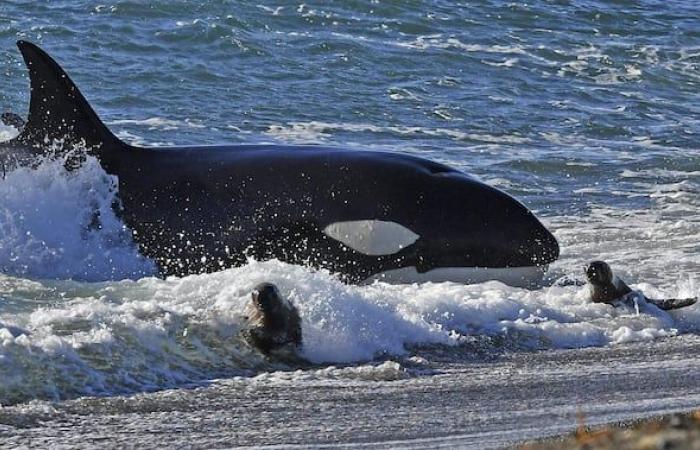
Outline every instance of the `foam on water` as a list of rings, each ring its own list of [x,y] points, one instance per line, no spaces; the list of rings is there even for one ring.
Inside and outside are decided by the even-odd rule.
[[[42,278],[70,278],[86,280],[118,279],[142,276],[153,273],[155,268],[151,262],[140,256],[131,238],[131,234],[116,217],[112,205],[116,200],[117,180],[105,173],[95,158],[88,158],[80,170],[70,171],[65,169],[65,159],[46,159],[36,168],[20,168],[8,173],[0,183],[0,272],[10,274]]]
[[[89,157],[79,170],[67,171],[63,160],[47,159],[33,169],[21,168],[7,174],[0,184],[0,269],[7,274],[0,277],[0,405],[35,399],[137,392],[202,383],[218,377],[257,376],[263,381],[316,380],[395,380],[411,375],[409,355],[434,344],[458,353],[472,352],[475,343],[491,352],[598,346],[671,337],[679,333],[700,330],[700,306],[668,313],[651,306],[637,310],[589,303],[585,287],[556,284],[534,291],[509,287],[497,282],[469,285],[442,283],[415,285],[388,285],[348,286],[329,273],[272,261],[251,261],[245,266],[211,274],[164,280],[152,277],[131,280],[88,283],[84,281],[135,278],[154,272],[153,264],[139,256],[128,230],[123,227],[112,209],[118,181],[104,173],[95,159]],[[697,172],[665,171],[663,183],[648,183],[647,177],[660,175],[625,171],[623,177],[631,182],[617,187],[622,197],[646,196],[654,207],[632,210],[592,204],[588,216],[548,218],[565,251],[552,272],[576,278],[582,262],[598,257],[610,260],[624,277],[652,297],[697,295],[692,245],[687,244],[689,237],[700,235],[700,221],[694,211]],[[257,375],[289,366],[267,360],[237,337],[243,323],[241,314],[253,287],[261,281],[273,282],[300,310],[304,338],[303,357],[322,367],[303,371],[265,375]],[[377,357],[404,361],[365,364]],[[330,364],[351,364],[343,368],[323,367]],[[100,226],[93,224],[97,212]]]
[[[89,285],[61,286],[62,300],[33,309],[0,315],[0,403],[10,403],[35,398],[63,398],[78,395],[100,395],[158,389],[202,382],[214,378],[258,373],[280,368],[243,344],[237,335],[243,323],[241,313],[253,287],[260,281],[271,281],[300,308],[304,338],[303,356],[314,363],[347,363],[370,360],[380,355],[407,356],[411,348],[434,343],[454,348],[456,352],[467,351],[473,339],[487,339],[493,351],[548,348],[576,348],[672,336],[681,331],[698,330],[700,314],[696,306],[670,314],[650,307],[648,313],[638,314],[632,309],[589,303],[582,287],[556,286],[536,291],[512,288],[496,282],[468,286],[448,283],[398,286],[378,283],[368,286],[346,286],[327,273],[273,261],[250,262],[247,266],[213,274],[163,280],[155,278]],[[353,371],[319,370],[269,378],[401,379],[403,368],[370,366]],[[3,278],[4,289],[16,282],[13,278]],[[42,286],[50,290],[51,282]]]
[[[354,123],[329,123],[313,121],[305,123],[298,122],[281,125],[270,125],[266,133],[283,141],[299,143],[321,143],[330,137],[333,132],[341,132],[357,133],[370,132],[378,134],[391,134],[401,136],[434,136],[445,137],[459,141],[469,141],[491,143],[525,144],[529,141],[525,138],[513,135],[503,136],[485,134],[469,133],[454,129],[439,128],[435,129],[430,129],[422,127],[396,126],[382,127],[370,124]]]

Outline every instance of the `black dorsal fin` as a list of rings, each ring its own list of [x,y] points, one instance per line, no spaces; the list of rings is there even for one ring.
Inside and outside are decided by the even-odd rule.
[[[27,122],[19,136],[15,139],[18,143],[37,147],[43,145],[47,140],[62,139],[69,145],[84,142],[88,148],[96,149],[107,146],[123,145],[102,122],[66,73],[49,55],[34,44],[24,41],[17,42],[29,71],[31,88],[30,108]]]

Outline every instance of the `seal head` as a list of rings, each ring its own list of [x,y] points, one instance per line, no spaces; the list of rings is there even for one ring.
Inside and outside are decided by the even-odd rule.
[[[275,285],[270,283],[261,283],[254,288],[251,295],[251,300],[246,308],[246,328],[243,332],[244,337],[247,342],[265,354],[269,354],[273,350],[286,346],[299,347],[302,343],[301,321],[297,308],[290,302],[282,297]]]
[[[606,262],[602,261],[592,261],[585,269],[587,280],[592,284],[598,285],[602,286],[608,284],[612,284],[613,280],[613,275],[612,271],[610,267]]]
[[[591,262],[585,269],[585,274],[590,286],[591,294],[591,301],[598,303],[612,303],[633,291],[622,281],[615,277],[609,265],[603,261],[597,260]]]

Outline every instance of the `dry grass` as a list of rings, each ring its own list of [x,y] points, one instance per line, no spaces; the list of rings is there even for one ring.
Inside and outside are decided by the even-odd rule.
[[[587,450],[599,449],[614,450],[669,450],[673,449],[684,450],[700,450],[700,410],[687,413],[667,415],[639,421],[628,424],[611,425],[600,427],[590,428],[585,425],[585,417],[579,413],[577,428],[572,434],[536,442],[525,443],[515,448],[522,450],[549,450],[558,449]]]

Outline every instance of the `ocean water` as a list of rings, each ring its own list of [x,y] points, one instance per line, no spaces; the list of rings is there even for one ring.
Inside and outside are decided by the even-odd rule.
[[[181,278],[158,279],[153,264],[141,256],[110,206],[118,194],[115,181],[90,158],[80,170],[66,173],[61,162],[47,160],[34,169],[17,169],[0,180],[0,406],[0,439],[14,445],[94,444],[127,428],[140,437],[136,444],[219,445],[391,443],[397,446],[445,445],[488,446],[574,427],[579,409],[598,422],[698,405],[696,383],[700,305],[668,313],[651,307],[641,311],[588,303],[585,287],[563,282],[528,291],[497,283],[348,286],[331,274],[273,261],[255,261],[219,273]],[[450,164],[512,194],[532,209],[560,240],[561,258],[550,267],[549,279],[581,280],[584,262],[603,258],[631,285],[652,297],[700,295],[700,8],[693,2],[502,1],[460,2],[343,1],[314,3],[226,1],[7,1],[0,3],[1,108],[25,115],[29,97],[27,72],[14,43],[20,38],[40,44],[62,64],[108,126],[122,139],[139,145],[246,143],[306,143],[405,152]],[[254,284],[271,280],[300,308],[308,367],[299,368],[263,358],[240,342],[241,313]],[[294,413],[304,398],[317,405],[296,429]],[[209,405],[228,419],[201,429],[192,424],[207,423]],[[88,227],[95,209],[105,224],[99,232]],[[444,401],[444,394],[472,395],[467,403]],[[9,139],[17,130],[4,127],[0,137]],[[347,414],[352,410],[364,418],[355,424]],[[386,429],[371,425],[387,415]],[[410,416],[414,402],[422,425]]]

